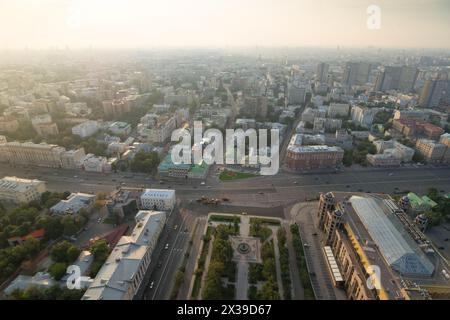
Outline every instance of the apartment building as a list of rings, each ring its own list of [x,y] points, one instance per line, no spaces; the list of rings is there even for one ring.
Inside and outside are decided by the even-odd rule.
[[[33,179],[33,180],[14,177],[5,177],[0,180],[0,200],[3,201],[15,203],[27,203],[34,200],[39,200],[42,193],[46,192],[46,186],[45,182],[39,180]]]
[[[166,219],[166,213],[158,211],[139,211],[135,217],[136,225],[130,236],[123,236],[112,250],[109,256],[92,283],[83,295],[82,300],[132,300],[138,292],[152,259],[152,255],[164,226]]]
[[[19,123],[16,118],[4,116],[0,116],[0,132],[3,133],[12,133],[18,130],[19,126]]]
[[[88,120],[77,125],[72,128],[72,133],[81,137],[81,138],[85,138],[89,137],[93,135],[99,131],[99,126],[97,121]]]
[[[155,114],[148,114],[141,118],[141,121],[137,128],[140,139],[146,142],[162,144],[163,143],[170,139],[172,133],[176,128],[176,116],[171,116],[163,115],[159,116]]]
[[[286,165],[293,170],[299,170],[332,167],[341,166],[344,153],[343,149],[335,146],[331,147],[324,145],[312,145],[304,146],[302,139],[300,134],[297,134],[292,137],[287,149],[286,158]]]
[[[165,189],[145,189],[141,196],[141,205],[143,209],[154,210],[171,210],[174,208],[176,201],[175,190]]]
[[[443,161],[445,153],[446,153],[447,146],[445,145],[432,140],[426,139],[418,139],[416,143],[416,149],[423,155],[427,162],[432,163],[439,163]]]

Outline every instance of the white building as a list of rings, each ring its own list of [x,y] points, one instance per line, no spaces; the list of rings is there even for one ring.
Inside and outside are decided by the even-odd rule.
[[[0,180],[0,200],[5,201],[16,203],[27,203],[31,201],[40,199],[42,193],[46,192],[46,187],[45,182],[39,180],[35,180],[23,179],[15,177],[5,177]]]
[[[83,296],[82,300],[132,300],[140,287],[152,259],[152,254],[165,223],[166,219],[166,213],[155,211],[139,211],[135,218],[136,222],[136,226],[133,230],[131,236],[123,236],[113,250],[107,260],[99,271],[93,282]]]
[[[128,135],[131,133],[132,129],[131,125],[125,122],[113,122],[108,128],[109,131],[114,134],[119,135]]]
[[[72,193],[66,200],[62,200],[49,209],[52,213],[62,215],[71,214],[69,215],[77,214],[83,209],[87,210],[90,209],[94,202],[96,197],[95,195],[82,193]]]
[[[39,272],[34,275],[35,276],[18,275],[10,284],[4,291],[5,295],[9,295],[16,290],[25,290],[32,286],[41,289],[47,289],[58,284],[59,283],[52,278],[52,276],[48,273],[43,272]]]
[[[351,110],[351,117],[353,122],[362,126],[368,128],[372,125],[374,118],[379,109],[375,108],[367,108],[359,106],[353,106]]]
[[[159,210],[173,210],[176,201],[175,190],[165,189],[146,189],[141,196],[141,204],[144,209]]]
[[[89,154],[84,158],[82,166],[83,167],[85,171],[92,172],[103,172],[107,171],[106,169],[108,166],[108,161],[106,157],[102,157],[100,156],[98,157],[92,154]]]
[[[78,148],[80,149],[66,151],[61,154],[61,164],[62,168],[67,169],[80,169],[83,164],[83,160],[85,159],[86,155],[84,149],[85,148]]]
[[[155,114],[148,114],[141,118],[141,123],[137,126],[138,133],[141,139],[146,142],[157,143],[163,143],[168,140],[171,136],[172,132],[176,129],[176,116],[167,117],[169,116],[159,116]]]
[[[90,137],[91,136],[98,132],[99,128],[98,123],[97,121],[88,120],[73,127],[72,129],[72,133],[81,137],[82,138]]]

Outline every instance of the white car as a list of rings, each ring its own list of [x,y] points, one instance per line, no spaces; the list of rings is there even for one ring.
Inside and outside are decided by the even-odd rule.
[[[200,186],[201,184],[202,186],[205,185],[205,182],[201,182]]]

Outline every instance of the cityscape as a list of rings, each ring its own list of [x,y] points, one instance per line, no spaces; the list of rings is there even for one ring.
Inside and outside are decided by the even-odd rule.
[[[82,45],[68,37],[55,44],[50,36],[20,44],[5,36],[4,48],[0,42],[0,300],[172,300],[179,301],[216,300],[257,301],[293,300],[450,300],[450,30],[448,20],[441,45],[417,39],[417,48],[406,42],[367,45],[355,34],[355,42],[329,43],[328,35],[316,43],[270,43],[258,45],[235,43],[212,44],[184,43],[178,36],[160,46],[136,47],[119,33],[114,48],[101,42]],[[362,18],[373,18],[365,3]],[[270,312],[260,306],[257,312]],[[2,3],[5,10],[16,10]]]

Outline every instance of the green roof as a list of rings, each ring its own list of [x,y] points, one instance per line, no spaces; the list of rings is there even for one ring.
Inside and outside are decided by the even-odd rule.
[[[413,207],[420,206],[423,202],[423,201],[419,196],[414,193],[411,192],[407,194],[408,199],[410,200],[411,204]]]
[[[174,164],[171,157],[171,153],[169,150],[169,152],[166,156],[161,162],[158,167],[158,171],[163,172],[167,171],[172,168],[185,169],[189,169],[191,166],[191,164]]]
[[[208,166],[203,160],[201,164],[197,164],[192,167],[190,171],[193,173],[197,173],[201,174],[205,172],[208,168]]]
[[[425,205],[431,207],[431,208],[436,206],[438,204],[437,203],[425,195],[425,196],[420,197],[414,193],[410,192],[407,196],[409,199],[413,208],[419,206]]]
[[[422,197],[422,200],[429,205],[431,206],[429,207],[433,207],[437,206],[437,203],[431,199],[427,196],[426,195]]]

